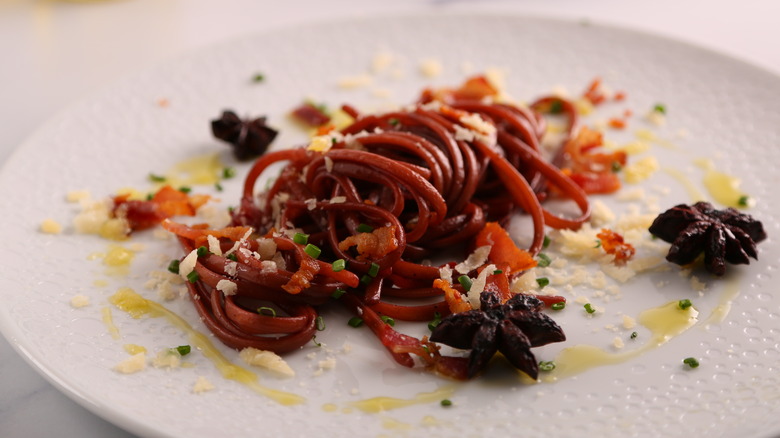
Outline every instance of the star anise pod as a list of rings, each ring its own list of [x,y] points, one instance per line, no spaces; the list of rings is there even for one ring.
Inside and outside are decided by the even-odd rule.
[[[538,377],[538,363],[530,349],[553,342],[565,341],[565,336],[561,328],[549,317],[541,311],[543,304],[540,300],[530,295],[517,294],[502,305],[496,292],[485,291],[481,295],[481,309],[452,314],[444,318],[431,334],[430,340],[461,349],[471,349],[467,371],[468,377],[472,377],[485,367],[494,354],[499,351],[508,359],[511,364],[534,379]]]
[[[703,252],[705,268],[719,277],[725,273],[726,262],[733,264],[749,264],[749,256],[757,260],[757,249],[756,244],[767,237],[761,222],[732,208],[717,210],[709,202],[698,202],[691,206],[680,204],[659,215],[648,229],[654,235],[672,244],[666,259],[671,262],[683,265],[691,263]]]
[[[243,120],[233,111],[227,110],[222,113],[220,118],[211,121],[211,127],[213,135],[217,138],[229,143],[233,146],[233,152],[237,159],[242,161],[250,159],[263,154],[277,135],[277,131],[267,126],[265,117],[260,117],[253,120]]]

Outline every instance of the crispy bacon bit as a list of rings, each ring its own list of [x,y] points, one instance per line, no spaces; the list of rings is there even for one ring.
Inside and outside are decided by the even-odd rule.
[[[567,142],[564,148],[564,159],[566,163],[563,170],[569,176],[588,193],[612,193],[620,188],[620,181],[613,171],[615,167],[622,168],[627,163],[627,154],[623,151],[616,151],[611,153],[593,152],[595,148],[603,145],[603,137],[601,133],[583,126],[576,136]]]
[[[295,119],[311,127],[319,127],[329,122],[331,118],[320,108],[319,108],[310,102],[305,102],[293,110],[291,114]]]
[[[287,283],[281,287],[290,294],[297,294],[310,286],[310,282],[319,271],[320,267],[317,260],[307,256],[301,257],[299,268],[292,276],[288,283]]]
[[[345,251],[353,246],[357,246],[358,260],[378,260],[398,248],[398,241],[395,235],[395,226],[389,226],[374,229],[371,233],[360,233],[348,237],[339,243],[338,247],[341,251]]]
[[[475,247],[490,246],[491,250],[488,256],[488,260],[507,273],[518,273],[526,270],[535,267],[537,263],[530,254],[526,251],[517,247],[507,232],[496,222],[488,222],[476,237],[475,242]]]
[[[468,79],[458,88],[424,89],[420,97],[421,102],[426,103],[432,101],[439,101],[447,103],[460,100],[481,100],[486,97],[498,96],[499,91],[485,76],[479,75]]]
[[[602,229],[600,233],[597,234],[597,238],[600,239],[601,247],[606,253],[614,255],[614,263],[617,265],[625,265],[626,262],[632,258],[635,253],[635,249],[631,244],[624,242],[624,238],[619,234],[607,229]]]
[[[444,291],[444,296],[451,312],[456,313],[464,312],[472,310],[471,304],[464,300],[462,294],[447,281],[440,279],[436,279],[433,283],[433,287]]]
[[[601,89],[601,78],[595,78],[589,85],[585,92],[583,93],[583,97],[588,100],[594,105],[597,105],[603,102],[606,98]]]
[[[150,200],[143,201],[139,200],[130,200],[128,194],[113,197],[114,204],[113,215],[127,220],[131,231],[147,229],[155,226],[168,218],[175,216],[194,216],[198,208],[204,204],[211,198],[207,195],[188,195],[167,185],[161,188]]]

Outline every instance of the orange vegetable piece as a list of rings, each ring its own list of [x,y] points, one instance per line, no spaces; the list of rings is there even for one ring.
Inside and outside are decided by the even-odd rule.
[[[463,295],[448,282],[441,279],[435,279],[432,287],[440,289],[444,292],[444,296],[449,308],[452,313],[458,313],[472,310],[471,305],[463,299]]]

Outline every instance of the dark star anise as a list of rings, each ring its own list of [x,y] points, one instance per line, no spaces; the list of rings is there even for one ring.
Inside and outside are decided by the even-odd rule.
[[[267,126],[265,117],[260,117],[253,120],[243,120],[232,111],[226,109],[219,118],[211,121],[211,127],[213,135],[217,138],[230,143],[233,147],[233,151],[236,158],[243,161],[263,154],[277,135],[277,131]]]
[[[431,334],[430,340],[461,349],[471,349],[467,373],[471,378],[485,367],[494,354],[499,351],[508,359],[511,364],[534,379],[538,377],[538,362],[529,348],[566,340],[562,330],[554,321],[541,311],[543,304],[540,300],[530,295],[518,294],[501,305],[497,293],[486,291],[481,294],[481,309],[452,314],[444,318]]]
[[[756,244],[767,237],[761,222],[732,208],[717,210],[709,202],[698,202],[691,206],[680,204],[659,215],[648,229],[654,235],[672,244],[666,259],[671,262],[683,265],[691,263],[704,251],[704,263],[707,270],[719,276],[725,274],[726,262],[733,264],[749,264],[749,256],[757,260],[757,249]]]

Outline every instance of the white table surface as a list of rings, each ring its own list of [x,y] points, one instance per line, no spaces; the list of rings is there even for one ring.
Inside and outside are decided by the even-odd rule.
[[[488,11],[552,17],[605,23],[652,32],[716,50],[780,74],[780,24],[780,1],[774,0],[657,0],[644,2],[620,0],[471,0],[395,0],[391,1],[313,0],[295,0],[283,2],[259,0],[112,0],[103,1],[0,0],[0,165],[44,122],[58,112],[66,110],[71,103],[107,88],[117,79],[183,53],[244,34],[346,16],[368,16],[426,11]],[[13,349],[12,341],[0,337],[0,437],[133,437],[72,401],[49,383]]]

